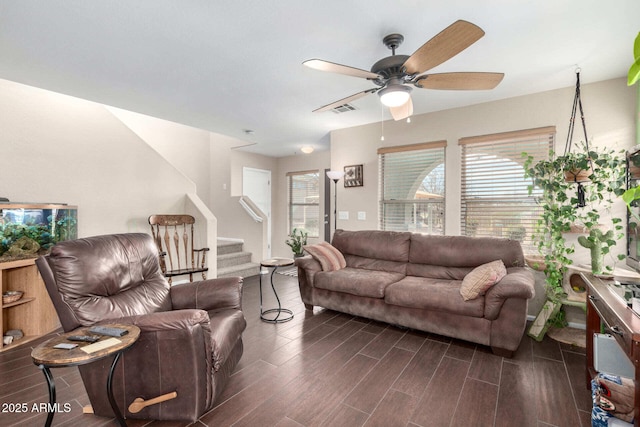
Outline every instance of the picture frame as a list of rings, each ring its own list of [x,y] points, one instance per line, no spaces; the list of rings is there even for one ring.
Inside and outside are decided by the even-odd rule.
[[[358,165],[353,165],[345,166],[344,169],[345,174],[344,177],[344,187],[347,188],[355,187],[359,187],[363,186],[363,165],[362,164]]]

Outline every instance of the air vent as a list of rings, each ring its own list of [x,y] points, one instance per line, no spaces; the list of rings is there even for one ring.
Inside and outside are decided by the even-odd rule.
[[[337,114],[339,114],[347,112],[356,110],[357,109],[353,106],[349,104],[343,104],[332,109],[331,111],[332,111]]]

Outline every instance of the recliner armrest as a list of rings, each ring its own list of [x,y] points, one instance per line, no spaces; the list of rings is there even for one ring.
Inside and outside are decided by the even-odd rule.
[[[240,277],[230,277],[226,278],[219,278],[175,285],[170,288],[170,294],[173,310],[189,309],[211,310],[220,309],[241,309],[242,299],[242,291],[243,279]]]
[[[525,267],[512,267],[507,270],[507,275],[499,282],[488,290],[485,295],[485,305],[484,318],[491,320],[495,320],[499,315],[504,301],[509,298],[516,298],[529,299],[533,298],[535,294],[534,287],[534,275]]]
[[[207,329],[210,319],[207,312],[199,309],[184,309],[177,310],[125,317],[107,320],[98,323],[108,324],[116,322],[120,324],[130,324],[140,327],[141,333],[176,330],[189,330],[198,325],[206,325]]]
[[[169,419],[188,419],[195,420],[205,410],[211,407],[213,396],[212,391],[215,386],[212,381],[214,363],[210,317],[205,310],[189,309],[153,313],[106,320],[100,323],[112,323],[133,324],[141,329],[140,337],[132,347],[122,354],[122,358],[114,375],[114,392],[125,417],[142,417],[148,419],[160,419],[167,416],[167,411],[171,412]],[[111,359],[103,359],[97,362],[79,366],[83,378],[95,379],[85,384],[95,413],[104,416],[113,416],[110,404],[104,391],[104,381],[109,371]],[[177,398],[162,404],[152,405],[135,414],[128,412],[128,405],[137,397],[153,397],[173,391],[179,392]]]

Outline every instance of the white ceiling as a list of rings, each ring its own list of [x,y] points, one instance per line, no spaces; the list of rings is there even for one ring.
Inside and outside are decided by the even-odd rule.
[[[330,130],[390,119],[389,111],[382,111],[377,95],[369,95],[352,103],[358,110],[342,114],[312,113],[313,109],[374,86],[367,80],[317,71],[301,66],[303,60],[318,58],[368,70],[374,62],[392,53],[380,42],[385,35],[398,32],[406,38],[396,53],[410,55],[426,41],[460,18],[482,27],[487,35],[460,54],[431,71],[503,71],[506,77],[495,90],[478,92],[413,90],[414,115],[575,85],[575,66],[581,67],[581,82],[587,83],[625,76],[632,61],[633,40],[640,29],[640,0],[453,0],[443,1],[393,0],[100,0],[0,0],[0,78],[19,82],[216,132],[247,141],[249,151],[272,156],[293,155],[304,145],[327,150]]]

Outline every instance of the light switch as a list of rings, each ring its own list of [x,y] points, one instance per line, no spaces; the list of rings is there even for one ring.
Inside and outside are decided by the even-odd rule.
[[[366,220],[366,212],[364,211],[358,211],[357,218],[359,220]]]
[[[339,211],[338,214],[338,218],[341,220],[348,220],[349,218],[349,211]]]

